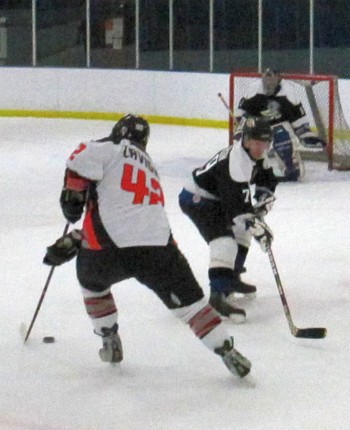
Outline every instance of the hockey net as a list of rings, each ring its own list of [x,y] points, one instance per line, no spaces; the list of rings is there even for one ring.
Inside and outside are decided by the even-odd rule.
[[[341,104],[338,88],[338,79],[334,76],[298,74],[290,74],[282,73],[281,76],[286,83],[286,88],[294,93],[293,97],[299,99],[303,105],[311,128],[321,138],[327,142],[326,150],[314,150],[306,149],[301,145],[299,149],[304,159],[327,161],[329,170],[335,169],[338,170],[350,170],[350,128],[345,118]],[[242,97],[252,96],[252,90],[258,87],[261,80],[261,74],[257,73],[241,73],[235,72],[230,75],[230,98],[229,102],[231,112],[235,113]],[[234,125],[234,119],[231,115],[229,121],[230,143],[232,140]]]

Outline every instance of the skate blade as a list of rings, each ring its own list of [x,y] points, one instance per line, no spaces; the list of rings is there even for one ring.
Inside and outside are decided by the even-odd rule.
[[[241,293],[234,292],[227,296],[225,300],[229,305],[233,306],[237,305],[237,302],[241,300],[253,300],[256,298],[257,294],[256,292],[243,294]]]
[[[236,324],[241,324],[245,322],[247,317],[241,314],[237,314],[233,313],[231,314],[230,314],[228,318],[233,322]]]
[[[99,353],[100,359],[104,362],[109,362],[107,363],[115,364],[121,362],[123,358],[121,354],[116,354],[118,353],[109,350],[101,349],[100,348]]]

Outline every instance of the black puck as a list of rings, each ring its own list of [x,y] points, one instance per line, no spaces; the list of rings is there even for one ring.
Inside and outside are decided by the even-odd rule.
[[[52,336],[47,336],[43,337],[43,342],[46,343],[53,343],[55,342],[55,338]]]

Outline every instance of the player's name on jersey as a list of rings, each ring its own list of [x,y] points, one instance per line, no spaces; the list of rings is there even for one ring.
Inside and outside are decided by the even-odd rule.
[[[152,163],[145,153],[137,148],[128,146],[124,146],[123,150],[123,154],[124,158],[130,158],[138,161],[153,173],[157,174],[158,175],[156,170]]]

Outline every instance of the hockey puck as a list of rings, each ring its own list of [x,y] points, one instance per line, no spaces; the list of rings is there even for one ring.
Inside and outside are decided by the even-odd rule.
[[[55,338],[52,336],[44,336],[46,337],[42,337],[44,338],[42,339],[44,343],[53,343],[55,342]]]

